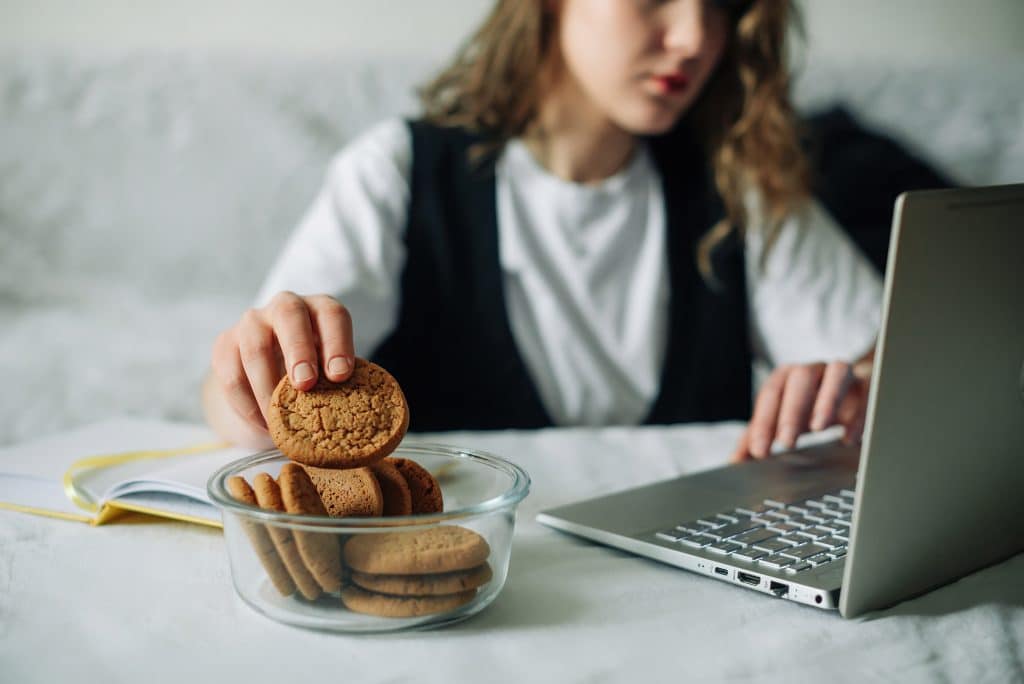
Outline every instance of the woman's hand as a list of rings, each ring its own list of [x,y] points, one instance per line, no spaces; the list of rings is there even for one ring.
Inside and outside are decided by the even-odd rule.
[[[758,394],[752,417],[732,457],[733,462],[768,456],[773,442],[779,442],[785,449],[794,448],[798,435],[810,431],[819,431],[839,423],[845,427],[844,443],[858,443],[863,433],[869,384],[874,354],[873,350],[853,364],[842,361],[781,366],[772,373]]]
[[[212,349],[212,372],[204,388],[204,406],[209,423],[219,433],[231,441],[249,446],[264,446],[268,443],[266,417],[272,393],[281,378],[287,373],[296,389],[306,390],[313,387],[320,372],[331,381],[342,381],[350,377],[354,362],[352,320],[346,308],[333,298],[323,295],[301,297],[291,292],[280,292],[263,308],[247,310],[236,324],[219,335]]]

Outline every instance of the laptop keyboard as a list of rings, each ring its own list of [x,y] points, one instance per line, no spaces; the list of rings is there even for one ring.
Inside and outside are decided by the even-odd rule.
[[[657,532],[656,536],[686,548],[699,549],[727,558],[745,561],[769,569],[795,574],[843,559],[846,554],[854,496],[853,490],[841,489],[816,498],[791,503],[768,499],[756,506],[739,508],[685,523]]]

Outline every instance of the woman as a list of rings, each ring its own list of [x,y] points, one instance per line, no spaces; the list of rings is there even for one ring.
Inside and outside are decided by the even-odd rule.
[[[404,388],[412,410],[412,430],[543,427],[549,425],[703,421],[752,418],[733,458],[768,456],[773,440],[791,447],[800,433],[842,423],[849,441],[860,438],[880,293],[877,275],[809,196],[807,168],[797,141],[782,57],[789,5],[783,0],[740,2],[689,0],[502,0],[452,63],[423,92],[425,116],[417,122],[387,121],[355,141],[334,159],[322,192],[285,248],[253,308],[216,340],[203,401],[210,424],[228,439],[257,448],[268,443],[264,417],[273,387],[286,372],[299,390],[311,388],[320,374],[335,382],[349,377],[356,350],[392,371]],[[761,358],[777,364],[752,403],[752,370]]]

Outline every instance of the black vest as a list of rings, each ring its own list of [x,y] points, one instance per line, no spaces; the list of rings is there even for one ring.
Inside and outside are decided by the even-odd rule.
[[[471,162],[468,149],[481,139],[462,130],[417,121],[410,124],[413,146],[410,204],[405,239],[407,258],[401,281],[401,300],[397,327],[372,357],[400,382],[410,405],[412,430],[535,428],[553,425],[513,339],[507,314],[499,256],[494,157]],[[695,258],[697,240],[723,215],[702,152],[679,132],[650,140],[652,155],[662,179],[665,200],[670,290],[668,338],[659,394],[645,423],[698,422],[749,418],[751,407],[751,365],[742,239],[731,237],[719,246],[712,260],[719,285],[713,289],[699,275]]]

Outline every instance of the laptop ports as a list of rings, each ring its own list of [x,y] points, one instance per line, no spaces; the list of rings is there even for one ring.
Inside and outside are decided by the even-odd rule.
[[[781,598],[787,595],[789,591],[789,585],[781,582],[775,581],[770,581],[770,591],[777,597]]]
[[[728,576],[729,572],[727,568],[721,567],[715,567],[714,572],[719,575],[724,576]]]
[[[752,586],[759,586],[760,582],[760,576],[744,572],[737,572],[737,577],[739,581],[745,584]]]

